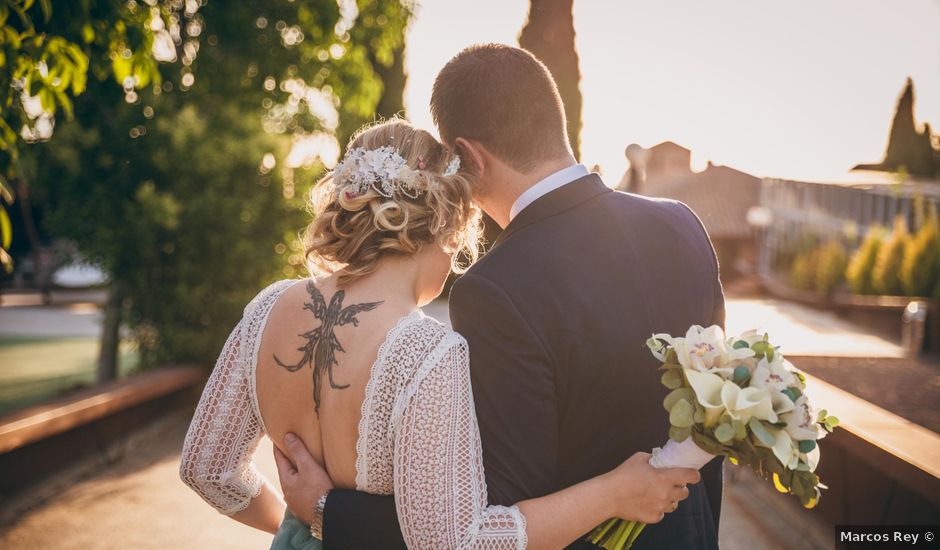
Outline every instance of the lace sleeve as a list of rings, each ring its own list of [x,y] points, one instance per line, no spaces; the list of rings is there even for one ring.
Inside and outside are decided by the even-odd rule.
[[[428,549],[524,549],[526,545],[525,519],[517,507],[488,506],[479,430],[470,386],[468,348],[465,339],[451,332],[435,349],[411,382],[393,415],[394,444],[394,492],[399,520],[404,538],[409,548]]]
[[[223,514],[230,515],[246,508],[252,499],[260,494],[264,480],[251,461],[263,433],[253,405],[247,365],[249,343],[246,329],[249,324],[244,318],[230,335],[203,392],[187,434],[182,452],[180,478],[207,502]]]

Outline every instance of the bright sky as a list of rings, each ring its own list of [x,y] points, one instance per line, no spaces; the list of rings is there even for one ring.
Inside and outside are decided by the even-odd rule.
[[[841,178],[855,163],[876,162],[882,158],[897,97],[909,75],[915,79],[916,118],[940,131],[940,0],[841,0],[737,1],[655,0],[620,2],[593,0],[575,0],[575,24],[582,76],[581,87],[583,98],[582,162],[601,165],[609,185],[618,181],[627,164],[622,151],[632,142],[648,147],[668,139],[692,149],[696,169],[710,160],[762,176],[814,179]],[[428,106],[433,77],[451,56],[467,45],[482,42],[515,43],[527,16],[528,0],[425,0],[419,8],[407,44],[408,87],[405,100],[412,120],[423,127],[432,127]]]

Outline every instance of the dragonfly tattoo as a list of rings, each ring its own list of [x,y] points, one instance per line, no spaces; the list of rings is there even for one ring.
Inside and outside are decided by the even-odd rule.
[[[300,334],[307,342],[297,350],[303,352],[302,358],[295,364],[284,363],[274,354],[274,359],[277,364],[290,372],[295,372],[308,365],[313,368],[313,397],[317,414],[320,408],[322,376],[326,372],[331,388],[338,389],[348,388],[350,384],[340,385],[335,382],[332,368],[337,365],[336,352],[346,352],[334,333],[335,328],[349,324],[357,327],[359,323],[357,314],[375,309],[384,302],[376,302],[355,304],[344,308],[342,303],[345,297],[345,291],[339,290],[333,295],[328,306],[323,296],[312,281],[308,281],[307,290],[312,300],[304,304],[303,309],[311,311],[316,319],[321,321],[320,327]]]

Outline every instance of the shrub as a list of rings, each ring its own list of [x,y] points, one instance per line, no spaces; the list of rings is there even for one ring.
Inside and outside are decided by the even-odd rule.
[[[902,295],[904,290],[901,280],[901,274],[906,248],[911,237],[904,219],[900,216],[896,219],[893,232],[881,246],[879,250],[872,275],[873,288],[876,293],[884,295]]]
[[[860,247],[853,255],[849,262],[845,273],[846,279],[852,291],[858,294],[870,294],[874,293],[872,277],[874,268],[884,236],[884,229],[879,226],[873,226],[868,232]]]
[[[841,243],[835,240],[826,242],[815,251],[816,259],[815,290],[825,295],[830,294],[834,288],[844,281],[846,268],[848,261],[847,253]]]
[[[940,232],[936,215],[931,213],[920,228],[908,241],[905,247],[904,257],[900,273],[900,277],[904,292],[909,296],[930,296],[934,294],[940,272]]]
[[[790,274],[790,281],[792,286],[798,289],[803,290],[810,291],[815,289],[819,255],[818,256],[817,249],[810,249],[796,254],[791,267]]]

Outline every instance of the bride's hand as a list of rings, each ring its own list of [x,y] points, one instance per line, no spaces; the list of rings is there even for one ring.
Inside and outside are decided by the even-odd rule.
[[[689,494],[686,484],[695,484],[701,479],[698,470],[684,468],[656,469],[649,465],[650,454],[638,452],[606,475],[605,485],[611,493],[616,517],[651,524],[661,521],[665,514],[675,510],[679,502],[687,498]]]

